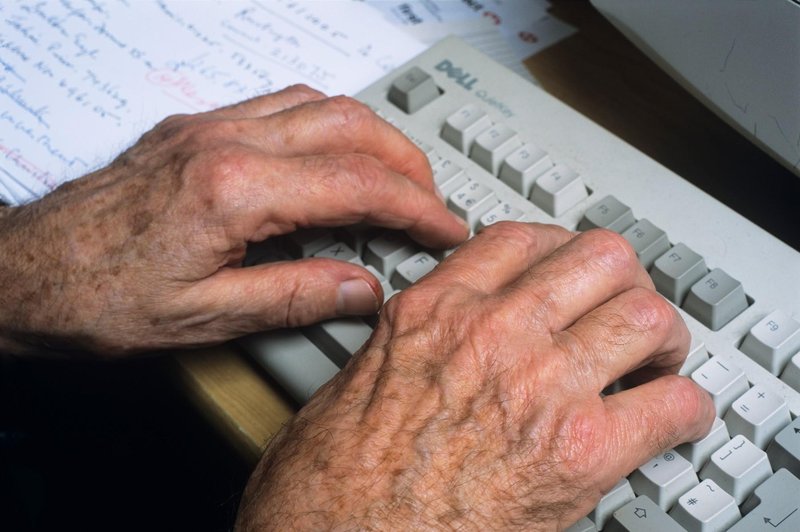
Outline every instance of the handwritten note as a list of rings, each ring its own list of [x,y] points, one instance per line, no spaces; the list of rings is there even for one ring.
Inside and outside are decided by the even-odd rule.
[[[0,198],[10,204],[22,204],[45,194],[64,182],[100,167],[168,114],[199,112],[301,82],[330,94],[353,94],[422,50],[423,45],[390,25],[370,7],[357,2],[322,2],[287,0],[217,2],[98,0],[60,0],[38,1],[15,0],[0,3]]]

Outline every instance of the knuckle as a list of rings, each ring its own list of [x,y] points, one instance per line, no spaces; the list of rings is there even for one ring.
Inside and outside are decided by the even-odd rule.
[[[375,119],[375,114],[370,110],[368,106],[352,98],[345,96],[335,96],[326,100],[326,105],[332,109],[331,115],[337,123],[337,126],[349,130],[357,130],[364,126],[365,122]]]
[[[221,198],[229,195],[232,187],[247,176],[252,174],[251,168],[254,162],[254,156],[250,151],[240,145],[222,145],[194,157],[187,165],[187,169],[192,176],[198,176],[202,182],[198,190],[205,191],[215,198]]]
[[[571,410],[569,419],[561,424],[554,443],[554,458],[569,478],[585,478],[590,475],[596,470],[601,454],[596,452],[603,447],[604,440],[601,426],[597,417],[587,413],[577,413]]]
[[[577,236],[576,239],[584,245],[591,246],[593,261],[611,271],[618,272],[635,272],[641,268],[636,252],[627,240],[618,233],[605,229],[593,229]]]
[[[182,126],[191,120],[192,115],[186,114],[173,114],[166,117],[159,122],[156,126],[156,128],[169,129],[173,129]]]
[[[463,328],[469,326],[460,314],[469,304],[469,296],[459,290],[452,290],[442,294],[436,286],[419,284],[406,289],[392,297],[384,306],[381,312],[381,319],[386,321],[395,336],[403,336],[413,331],[426,331],[426,336],[437,339],[442,343],[457,343],[462,338]],[[475,319],[470,319],[468,323],[474,323]]]
[[[320,99],[325,97],[325,94],[303,83],[299,83],[290,86],[284,89],[281,92],[289,93],[298,96],[300,100]]]
[[[482,231],[480,235],[485,235],[485,238],[509,243],[516,246],[520,246],[529,247],[535,245],[536,239],[536,234],[531,225],[525,223],[508,221],[502,221],[491,225]]]
[[[649,289],[639,287],[635,287],[629,291],[630,297],[630,302],[629,307],[631,311],[629,317],[633,322],[634,326],[641,331],[664,332],[671,331],[675,322],[678,317],[677,313],[670,303],[656,292]]]
[[[420,291],[414,287],[405,290],[393,296],[384,306],[381,312],[381,317],[386,319],[392,325],[395,330],[406,330],[411,328],[417,326],[419,321],[416,316],[419,312],[421,303],[425,303],[424,308],[428,306],[425,302],[427,298],[420,297]]]
[[[176,138],[182,129],[195,120],[194,115],[184,114],[174,114],[166,117],[159,122],[149,131],[143,135],[142,140],[153,141],[159,144]]]
[[[662,377],[668,384],[669,393],[671,394],[675,403],[675,411],[682,412],[687,420],[693,420],[704,414],[709,398],[707,392],[689,378],[677,375],[669,375]],[[669,417],[675,417],[670,412]]]
[[[655,403],[639,414],[643,417],[638,424],[647,435],[646,443],[650,446],[652,454],[668,449],[685,440],[691,428],[696,426],[698,420],[704,417],[709,412],[706,408],[709,399],[704,391],[689,378],[677,375],[669,375],[661,377],[664,381],[665,394]]]

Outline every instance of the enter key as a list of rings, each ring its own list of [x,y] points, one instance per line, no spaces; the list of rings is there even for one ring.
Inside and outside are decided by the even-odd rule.
[[[753,494],[742,506],[742,511],[747,514],[729,530],[732,532],[774,531],[800,531],[800,500],[797,496],[800,491],[800,480],[785,469],[781,469],[756,488]]]

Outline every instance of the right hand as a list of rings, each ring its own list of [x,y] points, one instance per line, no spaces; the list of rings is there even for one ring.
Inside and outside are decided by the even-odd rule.
[[[658,294],[629,244],[618,234],[596,229],[576,236],[559,227],[502,222],[479,233],[424,278],[389,301],[370,340],[335,378],[322,388],[271,443],[249,483],[242,500],[237,530],[314,529],[363,529],[554,530],[568,526],[592,509],[603,493],[649,458],[679,443],[703,437],[716,414],[709,395],[688,378],[676,375],[688,350],[689,334],[676,309]],[[610,383],[632,372],[640,385],[604,398],[601,393]]]

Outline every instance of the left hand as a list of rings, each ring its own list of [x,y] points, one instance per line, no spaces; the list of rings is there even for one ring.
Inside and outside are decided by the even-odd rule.
[[[401,133],[359,102],[345,97],[328,97],[307,87],[297,86],[208,113],[168,117],[106,168],[67,184],[40,200],[0,215],[0,298],[0,350],[20,354],[75,348],[107,356],[160,348],[209,344],[263,329],[301,325],[336,316],[374,313],[383,299],[379,282],[362,267],[341,261],[316,259],[239,268],[248,242],[261,241],[302,227],[347,225],[361,221],[406,231],[424,245],[450,247],[467,238],[468,230],[437,197],[427,157]]]

